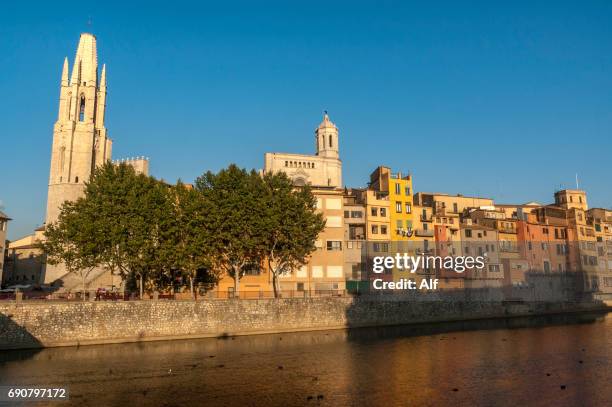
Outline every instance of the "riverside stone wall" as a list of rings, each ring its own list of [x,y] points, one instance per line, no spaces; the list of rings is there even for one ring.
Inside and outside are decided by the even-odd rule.
[[[206,337],[217,337],[238,335],[390,325],[527,315],[586,310],[602,308],[601,304],[591,303],[516,303],[461,301],[436,301],[418,302],[364,297],[356,298],[265,299],[257,300],[156,301],[82,302],[5,302],[0,304],[0,349],[44,347]]]

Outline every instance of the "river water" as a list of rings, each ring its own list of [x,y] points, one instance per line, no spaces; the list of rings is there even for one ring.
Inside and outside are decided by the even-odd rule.
[[[232,406],[345,406],[612,406],[612,314],[584,314],[459,323],[251,336],[243,337],[60,348],[31,351],[0,351],[0,386],[63,386],[69,388],[70,402],[46,402],[41,405],[116,406]]]

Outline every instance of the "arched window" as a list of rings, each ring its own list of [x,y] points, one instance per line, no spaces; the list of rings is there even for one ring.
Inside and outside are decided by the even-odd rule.
[[[330,134],[329,139],[329,146],[331,149],[332,145],[332,137]]]
[[[77,175],[75,178],[75,183],[78,183],[79,181],[79,179]]]
[[[82,122],[84,121],[85,109],[85,97],[83,96],[81,96],[79,111],[79,121]]]

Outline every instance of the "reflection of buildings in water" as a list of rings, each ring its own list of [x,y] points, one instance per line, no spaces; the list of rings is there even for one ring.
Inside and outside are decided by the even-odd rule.
[[[228,338],[74,347],[0,353],[0,381],[20,385],[62,384],[70,388],[71,399],[86,403],[115,406],[129,398],[141,404],[157,405],[166,403],[200,405],[267,404],[302,405],[311,397],[324,396],[324,402],[334,405],[488,405],[492,402],[532,405],[534,394],[548,405],[604,405],[611,395],[607,383],[609,372],[612,319],[604,314],[583,314],[525,318],[330,331],[324,331]],[[561,395],[559,384],[567,384],[567,389]]]

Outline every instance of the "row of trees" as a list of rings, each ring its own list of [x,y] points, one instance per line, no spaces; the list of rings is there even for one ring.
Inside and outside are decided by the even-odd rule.
[[[67,271],[81,275],[84,289],[91,272],[102,267],[126,279],[139,281],[141,297],[145,286],[158,289],[180,276],[193,294],[197,274],[204,274],[207,281],[214,283],[225,274],[233,277],[235,290],[239,292],[241,279],[250,268],[266,267],[272,275],[275,297],[280,293],[278,277],[303,265],[314,250],[317,237],[324,227],[324,220],[316,210],[316,200],[308,187],[296,189],[284,173],[259,175],[255,170],[250,172],[233,165],[216,173],[208,172],[197,178],[194,188],[179,182],[174,186],[136,172],[129,165],[108,163],[95,170],[90,181],[86,184],[84,196],[76,201],[63,203],[57,222],[47,225],[43,247],[49,264],[64,264]]]

